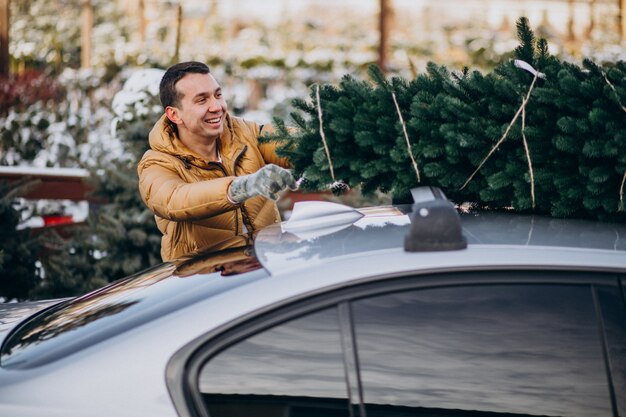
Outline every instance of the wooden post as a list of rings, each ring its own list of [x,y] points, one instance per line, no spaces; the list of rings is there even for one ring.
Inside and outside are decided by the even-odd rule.
[[[618,4],[619,10],[619,17],[618,15],[619,23],[618,21],[620,34],[622,41],[626,40],[626,0],[616,0],[620,3]]]
[[[568,0],[568,11],[567,34],[567,40],[569,41],[573,41],[577,38],[574,32],[574,0]]]
[[[91,0],[83,0],[82,7],[82,15],[81,38],[81,68],[90,68],[91,66],[92,33],[93,25],[93,9]]]
[[[388,49],[389,33],[390,29],[391,7],[389,3],[390,0],[380,0],[379,21],[379,29],[380,35],[378,55],[378,65],[384,73],[387,69]]]
[[[585,33],[585,38],[590,40],[593,36],[593,32],[595,28],[595,12],[596,0],[589,0],[589,25]]]
[[[10,0],[0,0],[0,76],[8,76],[9,74],[10,63],[9,46],[9,31],[10,17],[9,13],[10,9]]]
[[[210,3],[209,10],[208,14],[211,19],[215,19],[218,17],[218,13],[219,1],[217,0],[211,0]]]
[[[174,64],[178,62],[179,60],[181,37],[182,17],[183,13],[182,0],[179,0],[177,8],[176,32],[175,46],[175,50],[172,63]]]
[[[142,43],[145,42],[146,30],[147,24],[145,16],[145,0],[139,0],[139,8],[138,12],[139,20],[139,30],[140,40]]]

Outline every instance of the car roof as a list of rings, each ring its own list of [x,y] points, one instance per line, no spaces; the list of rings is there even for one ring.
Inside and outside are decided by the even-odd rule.
[[[345,209],[354,211],[358,214],[330,224],[324,223],[328,216],[322,213],[319,218],[308,218],[308,225],[300,228],[290,228],[290,221],[268,227],[260,232],[255,241],[255,252],[263,266],[273,275],[303,266],[309,267],[316,263],[331,262],[347,255],[360,255],[393,249],[402,249],[412,224],[411,205],[355,209]],[[579,254],[581,250],[610,252],[622,255],[626,260],[626,224],[574,219],[559,219],[536,215],[522,215],[508,212],[469,211],[460,214],[461,229],[469,247],[475,247],[481,245],[514,246],[527,249],[558,248],[563,251],[571,250]]]

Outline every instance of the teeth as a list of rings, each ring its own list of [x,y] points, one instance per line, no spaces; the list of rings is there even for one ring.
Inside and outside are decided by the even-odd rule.
[[[208,122],[211,123],[218,123],[220,120],[220,118],[216,118],[214,119],[209,119]]]

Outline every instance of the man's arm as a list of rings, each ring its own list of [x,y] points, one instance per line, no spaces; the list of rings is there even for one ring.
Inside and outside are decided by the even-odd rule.
[[[239,206],[230,202],[227,196],[227,190],[235,177],[226,177],[207,180],[192,183],[188,183],[181,178],[171,164],[166,162],[161,163],[157,158],[148,158],[144,157],[138,166],[139,188],[142,199],[146,204],[157,216],[174,221],[185,221],[211,217],[234,209]]]

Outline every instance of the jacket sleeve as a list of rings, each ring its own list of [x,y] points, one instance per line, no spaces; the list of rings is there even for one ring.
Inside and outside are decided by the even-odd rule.
[[[227,197],[227,190],[234,177],[224,177],[190,183],[186,182],[176,169],[178,165],[164,159],[153,151],[147,151],[138,166],[139,188],[142,199],[150,209],[158,216],[173,221],[188,221],[211,217],[234,209],[240,206],[230,203]]]
[[[277,165],[287,169],[292,168],[292,166],[289,161],[286,157],[278,157],[275,152],[278,145],[274,142],[270,142],[262,143],[260,141],[258,147],[265,162]],[[265,125],[261,127],[260,135],[272,133],[275,131],[272,125]]]

